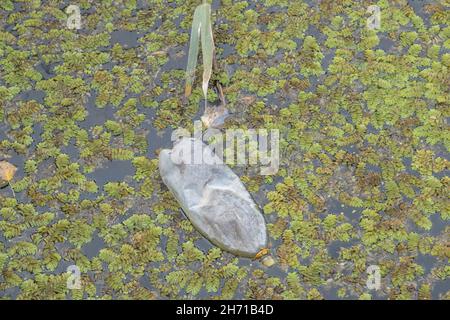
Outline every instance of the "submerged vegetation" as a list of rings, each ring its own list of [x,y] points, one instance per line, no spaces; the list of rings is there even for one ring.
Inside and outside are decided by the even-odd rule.
[[[211,19],[218,65],[210,80],[221,84],[231,116],[223,128],[259,128],[280,130],[280,170],[275,176],[261,176],[251,167],[233,167],[264,212],[269,231],[269,248],[278,265],[268,269],[256,262],[226,253],[208,243],[182,214],[177,203],[162,182],[158,172],[158,149],[171,146],[170,133],[180,127],[191,129],[202,108],[202,81],[195,81],[187,101],[184,96],[187,55],[194,12],[200,1],[133,0],[77,1],[81,9],[82,29],[66,29],[66,2],[50,0],[2,0],[0,4],[0,159],[17,167],[14,178],[7,179],[16,196],[6,187],[0,188],[0,298],[9,299],[114,299],[202,298],[221,299],[318,299],[329,298],[450,299],[449,186],[449,100],[450,36],[448,1],[423,2],[374,0],[381,10],[381,29],[367,30],[367,1],[332,0],[316,1],[265,0],[261,1],[212,1]],[[382,275],[379,291],[367,288],[367,267],[377,264]],[[76,265],[81,272],[81,289],[69,289],[67,266]],[[213,102],[219,99],[215,90],[208,90],[206,100]]]

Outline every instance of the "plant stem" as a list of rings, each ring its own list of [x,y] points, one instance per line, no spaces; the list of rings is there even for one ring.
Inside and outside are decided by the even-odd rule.
[[[9,181],[8,180],[8,184],[12,192],[15,199],[17,199],[14,191]]]
[[[224,97],[223,89],[219,81],[216,81],[215,83],[216,87],[218,90],[219,98],[223,107],[224,106],[226,105],[225,95]],[[214,70],[218,71],[219,69],[217,60],[214,51],[213,60],[213,70]]]

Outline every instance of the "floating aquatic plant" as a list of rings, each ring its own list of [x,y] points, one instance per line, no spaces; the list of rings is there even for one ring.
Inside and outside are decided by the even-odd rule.
[[[281,271],[269,275],[260,265],[237,259],[230,254],[211,247],[181,214],[175,198],[164,188],[158,171],[158,150],[167,146],[172,128],[190,127],[205,91],[195,89],[184,104],[177,90],[187,84],[186,72],[178,64],[187,41],[197,38],[196,56],[204,53],[199,23],[190,33],[196,1],[152,1],[151,7],[135,1],[81,1],[83,33],[65,29],[67,14],[52,1],[4,1],[0,2],[0,157],[20,167],[10,182],[17,200],[8,188],[0,188],[0,239],[0,291],[1,299],[147,299],[151,298],[212,299],[320,299],[336,292],[336,298],[449,299],[448,192],[448,78],[450,39],[448,0],[412,5],[406,1],[377,1],[382,13],[381,30],[366,30],[367,2],[324,0],[317,4],[307,1],[221,1],[215,12],[214,40],[205,45],[214,48],[209,86],[222,84],[228,107],[237,116],[223,124],[226,129],[271,128],[280,130],[281,163],[278,174],[267,179],[255,174],[252,167],[235,167],[257,204],[265,208],[272,254],[276,256]],[[67,289],[68,273],[59,267],[74,263],[80,268],[82,289]],[[376,294],[366,286],[368,265],[379,265],[383,282]],[[138,35],[136,44],[128,47],[117,35],[124,31]],[[208,90],[208,101],[220,98],[220,90]],[[207,119],[215,119],[216,107]],[[216,68],[213,56],[221,57]],[[192,74],[201,69],[197,63]]]

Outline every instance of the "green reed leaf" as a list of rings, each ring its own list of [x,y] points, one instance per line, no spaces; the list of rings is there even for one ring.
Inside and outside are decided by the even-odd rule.
[[[202,87],[205,98],[207,97],[208,84],[211,77],[212,71],[214,49],[214,45],[212,31],[212,27],[210,18],[211,14],[211,7],[209,3],[204,3],[196,8],[193,19],[187,67],[186,74],[185,96],[188,97],[191,93],[192,87],[195,77],[195,71],[197,64],[199,43],[199,39],[201,42],[203,61],[203,68],[204,66]]]

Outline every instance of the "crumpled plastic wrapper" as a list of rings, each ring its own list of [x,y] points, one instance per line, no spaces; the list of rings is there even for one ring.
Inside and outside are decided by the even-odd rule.
[[[212,149],[198,139],[190,138],[182,138],[174,144],[173,150],[164,149],[159,154],[159,168],[162,179],[178,201],[186,215],[198,231],[215,245],[224,250],[240,256],[254,258],[262,249],[267,247],[267,232],[264,218],[238,176],[213,153]]]

